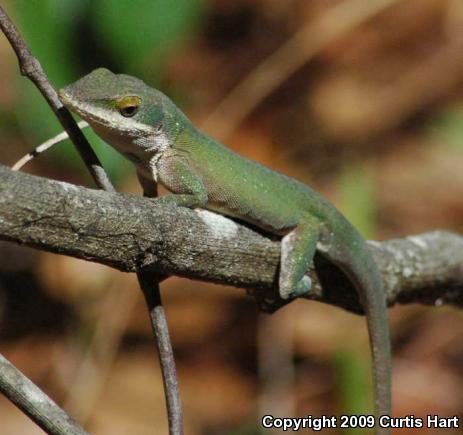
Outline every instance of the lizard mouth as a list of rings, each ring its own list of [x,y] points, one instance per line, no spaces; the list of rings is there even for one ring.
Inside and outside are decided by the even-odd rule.
[[[90,114],[82,109],[82,105],[86,105],[82,102],[80,102],[74,98],[73,99],[72,93],[66,91],[66,87],[58,91],[58,96],[60,100],[65,107],[71,111],[76,113],[83,117],[87,122],[91,118]],[[101,119],[100,122],[101,124]]]
[[[64,106],[73,110],[78,110],[75,106],[75,102],[73,105],[73,98],[71,97],[71,93],[67,92],[65,88],[58,90],[58,96],[61,102],[62,102]]]

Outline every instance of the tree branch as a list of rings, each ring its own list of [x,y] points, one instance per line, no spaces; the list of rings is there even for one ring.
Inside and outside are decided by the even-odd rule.
[[[31,80],[42,94],[55,114],[78,151],[98,187],[109,192],[114,192],[115,189],[93,150],[70,113],[62,104],[55,90],[49,81],[39,61],[34,57],[12,21],[0,5],[0,28],[9,41],[17,56],[21,72],[25,76]],[[179,435],[183,434],[181,404],[176,377],[175,365],[166,318],[162,305],[158,281],[149,281],[148,277],[139,272],[138,277],[143,288],[147,302],[156,301],[157,305],[148,307],[156,341],[165,389],[166,404],[169,423],[169,434],[174,435]]]
[[[34,421],[38,425],[49,434],[58,435],[83,435],[88,433],[83,429],[44,393],[5,358],[0,354],[0,387],[0,391]]]
[[[102,192],[12,171],[0,165],[0,239],[8,240],[45,250],[94,261],[127,272],[149,270],[159,275],[171,274],[248,288],[261,304],[266,300],[272,310],[281,303],[276,296],[276,278],[278,274],[280,245],[278,241],[271,240],[252,229],[219,215],[210,212],[157,204],[155,200],[135,196]],[[382,274],[389,306],[397,303],[452,304],[463,306],[463,237],[449,232],[436,231],[416,236],[382,242],[370,242],[369,246]],[[312,267],[308,272],[314,284],[308,299],[320,301],[339,306],[351,311],[361,313],[362,309],[354,289],[340,271],[320,256],[315,257],[317,272]]]
[[[65,108],[59,99],[55,90],[49,81],[39,61],[34,57],[12,21],[0,5],[0,28],[7,38],[16,54],[20,68],[21,74],[27,77],[34,83],[56,115],[59,121],[75,146],[92,176],[97,186],[108,191],[115,191],[98,158],[85,137],[77,125],[69,111]]]

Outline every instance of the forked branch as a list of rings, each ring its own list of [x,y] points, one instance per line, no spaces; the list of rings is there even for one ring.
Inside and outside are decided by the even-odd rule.
[[[93,150],[68,110],[62,105],[55,90],[49,81],[38,60],[34,57],[14,24],[0,5],[0,28],[8,39],[17,56],[21,72],[33,82],[44,97],[52,109],[78,151],[98,187],[108,192],[116,191]],[[182,410],[176,378],[175,366],[165,314],[161,304],[158,281],[149,281],[149,276],[145,276],[140,271],[139,280],[144,283],[143,288],[144,293],[157,302],[157,306],[148,306],[151,321],[159,354],[164,382],[166,402],[169,424],[170,435],[179,435],[183,434],[182,423]],[[156,316],[151,315],[155,312]]]

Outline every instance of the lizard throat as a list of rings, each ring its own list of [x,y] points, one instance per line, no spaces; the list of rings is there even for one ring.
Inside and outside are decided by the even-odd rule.
[[[160,161],[163,156],[171,147],[169,139],[165,133],[159,133],[154,139],[154,144],[152,147],[148,148],[151,153],[153,153],[149,161],[149,168],[150,176],[154,181],[158,182],[159,165]]]

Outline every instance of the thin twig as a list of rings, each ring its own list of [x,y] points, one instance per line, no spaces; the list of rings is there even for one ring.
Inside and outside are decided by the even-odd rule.
[[[164,388],[166,392],[166,402],[169,425],[169,435],[183,435],[183,422],[181,401],[178,386],[174,356],[164,309],[162,305],[159,283],[168,276],[145,271],[137,272],[137,277],[148,307],[152,325],[156,325],[153,329],[160,357],[160,364],[163,375]],[[140,179],[143,189],[143,193],[145,197],[154,198],[158,196],[157,184],[147,184]]]
[[[4,356],[0,354],[0,391],[13,403],[34,421],[39,426],[49,434],[56,435],[83,435],[88,433],[82,428],[52,400],[23,374],[10,363]]]
[[[69,136],[67,132],[64,131],[51,138],[39,145],[20,159],[12,166],[12,170],[19,170],[30,161],[47,150],[55,145],[60,143],[69,138]],[[85,121],[80,121],[77,125],[81,130],[84,128],[89,127],[89,124]]]
[[[47,101],[71,139],[91,173],[98,187],[103,190],[110,192],[116,191],[91,147],[70,113],[61,103],[55,90],[50,83],[39,62],[32,54],[15,26],[0,6],[0,28],[8,39],[17,56],[20,67],[21,73],[30,79],[37,87]],[[140,272],[138,275],[140,282],[143,282],[143,291],[147,300],[159,302],[153,314],[153,305],[148,305],[149,311],[160,359],[165,389],[166,404],[168,409],[170,431],[171,435],[182,435],[182,421],[181,403],[177,383],[174,360],[164,311],[161,304],[158,281],[149,280],[151,276]]]
[[[183,435],[182,406],[178,386],[175,363],[169,332],[164,309],[162,305],[161,296],[159,290],[159,284],[160,278],[152,273],[143,272],[137,274],[140,285],[144,293],[146,302],[148,306],[160,358],[160,363],[163,376],[164,387],[166,394],[166,402],[169,425],[169,435]],[[152,290],[157,286],[157,291]]]
[[[203,123],[202,127],[216,138],[220,140],[225,138],[253,111],[255,107],[269,95],[292,74],[339,37],[399,1],[397,0],[347,0],[329,9],[314,21],[309,23],[300,30],[271,55],[265,59],[254,69],[228,94]]]
[[[0,28],[8,39],[17,56],[21,73],[32,81],[44,97],[74,144],[98,187],[107,191],[115,191],[115,190],[100,162],[87,140],[78,127],[71,114],[61,103],[55,90],[50,83],[40,63],[32,54],[18,30],[0,5]]]

